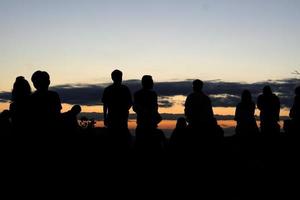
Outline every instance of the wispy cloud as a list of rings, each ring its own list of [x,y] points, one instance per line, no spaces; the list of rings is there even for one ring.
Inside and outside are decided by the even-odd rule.
[[[285,79],[283,80],[271,80],[263,82],[250,83],[236,82],[226,82],[217,80],[209,81],[205,81],[204,90],[212,99],[213,106],[218,107],[234,107],[239,101],[241,92],[245,89],[249,89],[252,93],[254,101],[260,93],[265,85],[270,85],[275,93],[279,95],[283,107],[289,107],[292,105],[294,93],[294,88],[300,84],[300,80],[296,79]],[[97,84],[68,84],[51,87],[51,89],[59,93],[63,103],[86,105],[100,105],[103,92],[108,83],[101,83]],[[172,97],[179,95],[187,96],[192,90],[192,80],[186,80],[184,81],[160,82],[155,83],[155,89],[160,97],[159,101],[160,107],[170,107],[174,104]],[[140,80],[128,80],[123,83],[128,86],[132,92],[137,91],[141,86]],[[0,92],[0,102],[10,101],[10,92]]]

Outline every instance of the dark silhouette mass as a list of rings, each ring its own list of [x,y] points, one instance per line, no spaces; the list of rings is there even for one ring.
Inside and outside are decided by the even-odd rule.
[[[237,123],[236,130],[235,130],[237,135],[245,136],[256,135],[257,135],[259,131],[256,122],[255,115],[255,110],[256,106],[252,99],[252,98],[251,94],[249,90],[244,90],[242,94],[241,101],[236,107],[235,118],[234,118]]]
[[[10,111],[9,110],[5,110],[1,113],[0,114],[0,136],[9,136],[12,132],[12,125],[10,121],[11,115]]]
[[[195,128],[209,124],[211,124],[213,120],[214,116],[212,108],[211,102],[208,96],[202,91],[203,87],[203,83],[202,81],[197,79],[193,81],[193,93],[189,94],[185,102],[185,115],[187,119],[189,126],[190,127]]]
[[[61,127],[63,131],[62,132],[66,135],[78,135],[80,130],[79,123],[78,125],[78,120],[77,116],[80,114],[81,110],[81,109],[80,105],[74,105],[70,110],[66,112],[61,114]]]
[[[279,134],[280,130],[280,125],[279,127],[278,121],[280,120],[279,116],[280,112],[280,101],[278,97],[273,93],[270,86],[265,86],[263,89],[263,94],[261,94],[258,98],[257,102],[257,106],[260,111],[260,115],[261,129],[262,134]]]
[[[31,96],[30,99],[31,118],[30,119],[33,123],[33,129],[36,134],[42,134],[46,131],[50,131],[57,132],[60,122],[60,116],[62,107],[59,95],[56,92],[48,90],[50,83],[50,77],[48,73],[43,71],[37,71],[32,75],[31,79],[36,90]]]
[[[294,137],[299,137],[300,129],[300,86],[298,86],[295,90],[295,95],[294,102],[290,111],[289,115],[291,119],[285,121],[285,130],[288,134],[293,136]]]
[[[102,98],[103,106],[104,120],[104,124],[109,128],[128,128],[128,123],[129,109],[131,108],[132,104],[132,99],[130,91],[127,86],[123,85],[122,82],[122,72],[118,70],[114,70],[111,74],[111,77],[114,83],[106,88],[105,89]]]
[[[156,128],[162,119],[158,111],[158,98],[156,92],[153,90],[154,84],[152,77],[150,75],[146,75],[142,77],[142,88],[134,94],[134,99],[133,110],[137,113],[136,142],[138,146],[143,146],[159,148],[162,146],[162,142],[164,139],[163,133]]]
[[[31,89],[30,85],[24,77],[20,76],[18,77],[17,77],[13,86],[11,102],[10,106],[11,118],[12,124],[15,130],[14,133],[21,133],[23,131],[27,130],[28,132],[28,127],[30,123],[29,113],[31,112],[30,109],[30,101]]]

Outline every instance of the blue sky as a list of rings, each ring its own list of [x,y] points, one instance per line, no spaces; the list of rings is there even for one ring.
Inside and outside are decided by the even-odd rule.
[[[206,80],[221,79],[227,81],[240,81],[255,82],[270,79],[281,79],[291,77],[291,72],[300,68],[300,1],[296,0],[197,0],[138,0],[95,0],[0,0],[0,91],[9,90],[16,76],[23,75],[28,79],[35,70],[40,69],[49,71],[54,85],[69,83],[96,83],[109,81],[111,71],[115,68],[119,68],[124,71],[124,79],[134,79],[139,78],[144,74],[152,74],[156,81],[183,80],[193,78],[198,78]]]

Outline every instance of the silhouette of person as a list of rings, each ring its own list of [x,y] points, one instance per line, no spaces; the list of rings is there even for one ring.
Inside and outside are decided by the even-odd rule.
[[[295,95],[294,102],[289,115],[291,119],[291,130],[289,130],[290,132],[295,133],[300,132],[300,86],[298,86],[295,90]]]
[[[185,102],[185,115],[190,128],[200,128],[201,126],[205,126],[214,124],[214,116],[212,108],[211,101],[207,95],[202,91],[203,87],[203,82],[198,79],[193,81],[193,93],[189,94]]]
[[[11,114],[9,110],[5,110],[1,113],[0,114],[0,136],[7,136],[11,134],[12,129],[12,125],[10,121]]]
[[[31,92],[31,88],[28,82],[24,77],[20,76],[18,77],[17,77],[13,86],[12,92],[12,96],[11,100],[12,102],[10,105],[11,118],[14,131],[20,134],[20,132],[26,130],[30,122],[29,119],[29,115],[30,111],[29,108],[30,104],[29,103]]]
[[[128,125],[129,109],[131,108],[132,104],[132,98],[131,93],[128,87],[122,84],[122,72],[118,70],[115,70],[111,73],[111,77],[114,83],[106,88],[105,89],[102,98],[103,105],[104,119],[104,123],[108,128],[119,129],[128,129]]]
[[[235,115],[235,121],[237,121],[236,132],[237,135],[242,135],[246,136],[259,134],[258,133],[258,128],[256,122],[255,116],[254,115],[256,106],[252,99],[252,96],[249,90],[244,90],[242,94],[241,101],[237,106],[236,108]]]
[[[136,112],[137,116],[137,127],[141,128],[152,129],[157,128],[158,123],[161,121],[161,118],[158,111],[158,98],[156,93],[153,89],[154,83],[151,76],[150,75],[146,75],[142,77],[142,89],[138,91],[134,94],[134,101],[133,110]]]
[[[170,146],[172,149],[177,148],[184,147],[184,143],[185,145],[187,141],[187,134],[188,136],[187,129],[187,122],[185,118],[183,117],[181,117],[177,119],[176,128],[174,129],[170,139]]]
[[[78,123],[77,117],[80,112],[81,112],[81,108],[80,105],[74,105],[70,110],[66,112],[61,114],[62,123],[62,127],[66,135],[74,135],[79,133],[80,127]]]
[[[162,119],[158,111],[158,98],[156,93],[153,89],[154,83],[151,75],[144,75],[142,78],[142,89],[134,93],[134,99],[133,110],[137,113],[136,142],[138,148],[143,146],[147,149],[160,149],[161,145],[164,138],[163,132],[156,128]]]
[[[264,134],[279,134],[280,132],[280,127],[278,123],[279,119],[280,109],[280,101],[278,97],[273,93],[270,86],[265,86],[263,89],[263,94],[261,94],[258,98],[257,102],[257,106],[260,111],[261,131]]]
[[[31,119],[35,125],[34,126],[34,131],[38,131],[35,133],[39,133],[42,131],[51,131],[55,133],[59,127],[60,123],[60,112],[62,108],[60,98],[57,93],[53,91],[49,91],[50,77],[48,73],[44,71],[37,71],[32,75],[31,79],[36,90],[31,96],[30,100],[32,113],[32,117]]]

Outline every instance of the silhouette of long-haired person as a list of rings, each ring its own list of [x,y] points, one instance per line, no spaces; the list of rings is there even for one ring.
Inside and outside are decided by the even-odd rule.
[[[31,90],[30,84],[28,82],[23,76],[18,76],[20,77],[17,77],[14,83],[12,91],[12,95],[11,99],[12,103],[10,105],[11,118],[13,127],[16,134],[20,134],[21,131],[25,131],[28,127],[30,122],[29,120],[29,116],[30,110],[29,111],[30,103],[29,105],[30,100]]]
[[[209,126],[214,126],[215,122],[214,115],[210,98],[202,91],[203,87],[203,83],[201,80],[197,79],[193,81],[193,92],[189,95],[188,96],[185,102],[185,110],[184,110],[186,118],[188,123],[188,127],[193,129],[212,128]]]
[[[172,133],[169,144],[169,148],[170,146],[171,150],[178,149],[186,146],[187,144],[188,133],[187,130],[187,122],[185,118],[183,117],[181,117],[177,119],[177,121],[176,126]]]
[[[252,99],[252,96],[249,90],[243,90],[241,98],[241,102],[236,106],[235,117],[236,118],[234,118],[237,123],[237,125],[235,130],[237,135],[244,136],[251,136],[257,135],[259,131],[258,128],[255,117],[255,110],[256,106]]]
[[[54,134],[59,134],[58,129],[60,125],[60,116],[62,107],[60,98],[57,92],[49,91],[50,77],[48,73],[44,71],[37,71],[32,75],[31,79],[36,90],[31,96],[30,100],[32,113],[31,118],[33,125],[33,129],[34,133],[42,135],[43,132]]]
[[[261,94],[258,98],[257,102],[257,106],[260,111],[261,130],[262,134],[279,134],[280,132],[280,127],[278,123],[280,119],[279,114],[280,116],[280,101],[278,97],[273,93],[270,86],[265,86],[263,89],[263,94]]]
[[[291,130],[289,130],[293,133],[300,133],[300,86],[298,86],[295,90],[295,96],[293,105],[290,111],[289,115],[291,119]]]
[[[154,84],[152,76],[148,75],[144,75],[142,78],[142,89],[134,93],[134,99],[133,110],[137,113],[136,142],[138,145],[148,145],[148,147],[153,145],[153,147],[157,145],[161,142],[163,135],[157,128],[159,123],[162,119],[158,111],[158,98],[157,93],[153,90]]]
[[[119,70],[115,70],[111,73],[111,77],[113,81],[113,83],[104,90],[102,98],[103,105],[104,121],[105,126],[112,129],[128,129],[128,123],[129,111],[132,105],[132,98],[131,93],[128,87],[122,84],[122,79],[123,73]]]

